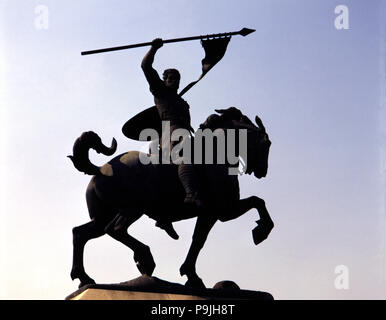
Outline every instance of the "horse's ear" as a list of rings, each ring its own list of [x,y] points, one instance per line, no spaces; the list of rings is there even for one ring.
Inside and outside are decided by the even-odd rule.
[[[215,113],[216,112],[220,114],[224,114],[225,113],[227,109],[215,109]]]
[[[255,117],[255,121],[259,128],[263,130],[265,133],[265,128],[263,124],[261,119],[257,116]]]
[[[219,113],[228,119],[236,120],[240,119],[243,115],[241,111],[238,108],[234,107],[230,107],[226,109],[215,109],[216,112]]]

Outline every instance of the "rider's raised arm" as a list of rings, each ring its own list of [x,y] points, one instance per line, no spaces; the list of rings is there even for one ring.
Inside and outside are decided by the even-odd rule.
[[[150,49],[144,57],[141,64],[141,67],[149,84],[151,89],[152,88],[157,87],[162,81],[159,76],[157,72],[152,66],[154,59],[155,54],[160,47],[162,47],[163,43],[162,39],[157,38],[152,41],[152,44]]]

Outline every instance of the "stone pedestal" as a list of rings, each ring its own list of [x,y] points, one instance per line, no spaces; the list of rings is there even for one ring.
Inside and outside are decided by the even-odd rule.
[[[141,276],[137,278],[126,282],[115,284],[96,284],[84,286],[67,297],[66,300],[273,300],[272,295],[265,292],[245,290],[240,289],[233,281],[223,281],[216,284],[213,289],[197,289],[185,287],[184,285],[168,282],[155,277]]]

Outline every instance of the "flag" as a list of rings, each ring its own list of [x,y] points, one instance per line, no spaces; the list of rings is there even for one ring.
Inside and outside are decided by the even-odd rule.
[[[204,77],[224,56],[229,42],[232,37],[226,37],[222,38],[217,38],[211,39],[201,40],[201,44],[205,52],[205,56],[202,60],[202,73],[200,77],[196,81],[192,82],[185,87],[179,94],[181,96],[184,94]]]

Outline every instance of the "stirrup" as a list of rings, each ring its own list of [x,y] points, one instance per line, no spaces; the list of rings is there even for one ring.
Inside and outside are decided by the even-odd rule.
[[[179,236],[176,232],[171,222],[165,222],[157,221],[155,225],[160,228],[164,230],[170,237],[176,240],[180,239],[179,238]]]

